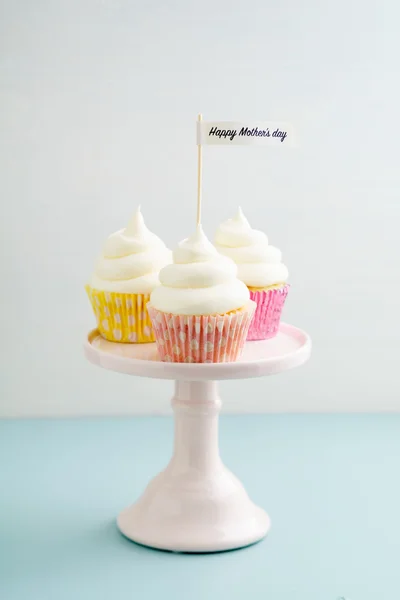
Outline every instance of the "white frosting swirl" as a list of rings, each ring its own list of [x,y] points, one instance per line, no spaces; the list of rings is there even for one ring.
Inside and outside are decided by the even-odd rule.
[[[215,243],[217,250],[222,254],[230,258],[238,265],[238,278],[250,287],[265,287],[286,282],[288,275],[287,267],[281,261],[282,255],[279,249],[268,244],[268,238],[264,232],[252,229],[239,207],[236,216],[222,223],[216,232]]]
[[[139,207],[127,227],[112,234],[105,243],[102,254],[97,264],[90,283],[91,287],[95,289],[112,292],[150,294],[159,283],[159,270],[171,261],[171,253],[159,237],[148,230],[145,224]]]
[[[203,232],[201,225],[198,225],[195,233],[190,237],[182,241],[173,253],[173,264],[169,264],[160,271],[160,277],[161,285],[152,292],[150,302],[153,307],[163,312],[182,315],[202,315],[223,314],[244,307],[249,300],[249,292],[246,286],[236,278],[237,268],[233,261],[220,255]]]

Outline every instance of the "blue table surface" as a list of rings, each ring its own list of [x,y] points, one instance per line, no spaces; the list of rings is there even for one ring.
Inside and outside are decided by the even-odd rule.
[[[161,417],[67,420],[0,421],[0,599],[5,600],[117,600],[121,598],[191,600],[238,599],[306,600],[398,600],[400,596],[400,415],[266,415],[262,416],[223,416],[220,423],[220,447],[224,461],[242,480],[252,498],[267,510],[272,520],[272,528],[267,538],[258,544],[241,550],[209,555],[174,554],[141,547],[122,537],[116,528],[115,519],[118,512],[137,497],[151,477],[164,467],[171,454],[173,423],[171,418]]]

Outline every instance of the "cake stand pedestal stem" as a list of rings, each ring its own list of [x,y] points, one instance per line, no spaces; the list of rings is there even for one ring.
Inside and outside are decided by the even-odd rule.
[[[125,536],[139,543],[161,549],[188,552],[212,552],[232,549],[246,546],[262,539],[269,530],[270,522],[266,513],[251,501],[241,483],[223,464],[219,456],[218,441],[218,415],[221,405],[216,381],[191,382],[187,381],[176,381],[172,403],[175,421],[174,455],[166,469],[153,479],[137,502],[119,515],[118,526]]]
[[[223,466],[219,455],[218,438],[218,414],[220,410],[221,404],[217,389],[217,382],[212,381],[200,382],[193,382],[175,381],[175,393],[172,400],[172,405],[175,416],[174,454],[168,469],[175,475],[192,472],[206,475]]]

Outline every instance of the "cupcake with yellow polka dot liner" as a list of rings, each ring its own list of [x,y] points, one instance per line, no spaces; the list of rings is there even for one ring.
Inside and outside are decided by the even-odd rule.
[[[267,236],[264,232],[252,229],[250,225],[240,208],[237,214],[220,225],[215,235],[215,244],[218,251],[235,262],[238,268],[238,278],[248,287],[251,299],[256,302],[257,306],[247,337],[248,340],[261,340],[274,337],[278,332],[282,310],[290,287],[287,283],[288,269],[281,261],[282,257],[281,251],[276,247],[269,245]]]
[[[139,207],[127,227],[114,233],[107,239],[89,284],[85,288],[95,314],[99,332],[106,340],[127,343],[143,343],[155,341],[154,333],[149,315],[146,307],[152,291],[160,284],[158,271],[172,260],[171,253],[159,237],[149,231],[145,224]]]
[[[220,255],[205,235],[200,224],[194,234],[180,243],[173,253],[173,263],[164,267],[159,273],[161,285],[151,293],[150,301],[147,306],[153,325],[158,350],[161,360],[168,362],[189,363],[218,363],[238,360],[241,353],[256,305],[251,299],[246,285],[237,278],[237,268],[233,261]]]

